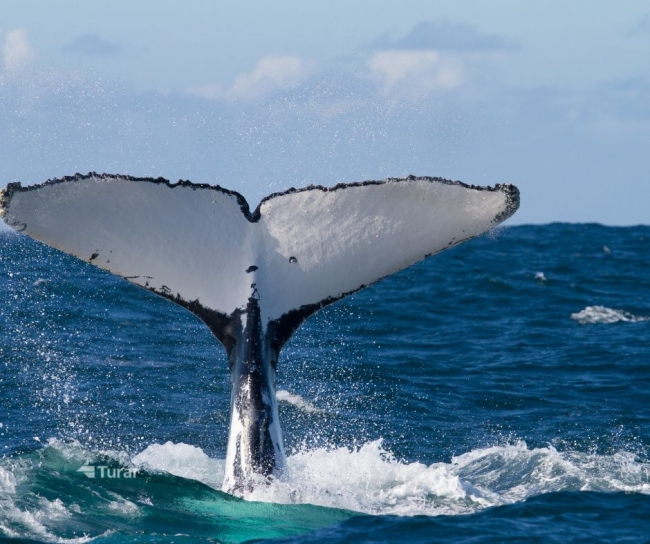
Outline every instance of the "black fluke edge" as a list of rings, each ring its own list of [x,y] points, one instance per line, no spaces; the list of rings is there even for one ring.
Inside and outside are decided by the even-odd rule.
[[[460,186],[468,189],[493,192],[497,191],[506,193],[506,209],[493,220],[498,223],[513,215],[520,205],[520,193],[516,186],[509,184],[498,184],[494,186],[480,186],[469,184],[456,180],[451,180],[439,177],[419,176],[410,175],[404,178],[388,178],[384,180],[370,180],[361,182],[345,183],[340,183],[330,187],[318,185],[312,185],[302,188],[290,188],[284,191],[272,193],[262,199],[255,210],[251,212],[250,207],[245,197],[236,191],[226,189],[218,185],[200,184],[185,180],[179,180],[175,184],[164,178],[140,177],[91,172],[87,174],[77,174],[49,180],[43,183],[23,187],[20,182],[9,183],[5,189],[0,192],[0,212],[8,207],[14,193],[34,190],[44,186],[67,182],[78,182],[90,179],[123,179],[128,181],[153,183],[165,185],[171,188],[178,187],[189,187],[193,189],[212,190],[235,197],[244,216],[251,222],[258,222],[261,216],[261,206],[268,201],[280,196],[308,191],[318,190],[324,192],[336,191],[345,189],[370,185],[378,185],[411,181],[427,181]]]

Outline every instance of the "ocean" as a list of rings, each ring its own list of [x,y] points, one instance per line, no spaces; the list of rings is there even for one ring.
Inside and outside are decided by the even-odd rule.
[[[226,352],[197,318],[174,304],[20,235],[0,231],[0,536],[15,542],[456,542],[642,542],[650,538],[650,228],[573,224],[505,227],[419,263],[317,313],[302,326],[282,352],[278,372],[278,395],[290,475],[238,499],[220,491],[224,470],[230,388]]]

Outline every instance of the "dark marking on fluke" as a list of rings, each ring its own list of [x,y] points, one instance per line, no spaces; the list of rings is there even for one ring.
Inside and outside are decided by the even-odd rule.
[[[99,255],[98,250],[96,250],[91,256],[89,259],[89,262],[91,262],[96,259]]]
[[[246,273],[250,273],[258,270],[258,267],[253,265],[251,266],[250,266],[246,269]]]
[[[296,257],[292,256],[289,259],[289,263],[290,263],[294,264],[298,262]]]

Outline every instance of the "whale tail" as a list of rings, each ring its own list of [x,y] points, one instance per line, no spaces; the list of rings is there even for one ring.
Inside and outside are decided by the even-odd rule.
[[[275,401],[275,368],[280,350],[308,315],[422,259],[483,233],[511,216],[519,206],[519,191],[513,186],[478,187],[438,178],[414,177],[290,190],[265,197],[253,212],[242,195],[217,186],[91,173],[24,187],[14,182],[0,193],[0,213],[9,226],[40,241],[79,258],[185,307],[203,320],[229,353],[232,380],[231,419],[225,490],[238,490],[258,474],[268,475],[283,468],[284,454]],[[254,410],[255,427],[251,427],[242,411]]]
[[[422,259],[474,237],[497,225],[515,212],[519,203],[519,193],[515,186],[477,187],[435,178],[409,178],[338,185],[331,188],[316,186],[269,195],[251,212],[244,196],[217,186],[199,185],[183,181],[173,184],[163,179],[148,179],[90,173],[25,187],[12,182],[0,193],[0,213],[8,226],[182,305],[203,320],[227,349],[232,347],[229,326],[230,317],[245,308],[251,295],[258,299],[264,324],[273,323],[279,349],[305,318],[313,312]]]

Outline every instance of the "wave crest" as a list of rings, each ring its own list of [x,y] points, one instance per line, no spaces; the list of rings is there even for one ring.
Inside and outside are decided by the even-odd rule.
[[[650,320],[650,317],[636,316],[630,313],[621,310],[617,310],[598,305],[596,306],[589,306],[579,312],[571,314],[571,318],[577,321],[581,324],[595,324],[600,323],[609,324],[619,322],[632,322],[632,323]]]
[[[199,448],[181,443],[153,444],[132,458],[123,452],[91,452],[79,444],[50,440],[44,448],[17,458],[0,461],[0,535],[63,542],[83,542],[101,534],[126,528],[137,530],[142,516],[175,513],[183,519],[190,512],[199,519],[232,523],[231,530],[237,532],[250,516],[253,530],[259,531],[259,519],[272,520],[290,515],[296,524],[320,515],[310,528],[324,526],[349,517],[351,511],[377,515],[428,516],[472,513],[488,507],[522,502],[532,497],[554,492],[594,491],[650,494],[650,463],[626,451],[608,455],[571,451],[559,452],[554,447],[530,448],[524,442],[476,449],[443,462],[427,464],[399,460],[377,440],[355,447],[304,449],[288,457],[288,474],[247,494],[246,500],[275,504],[244,503],[219,491],[223,477],[224,460],[210,458]],[[79,473],[78,466],[88,463],[110,464],[114,461],[144,468],[142,476],[121,481],[89,477]],[[80,529],[75,534],[72,529],[59,532],[61,526]],[[58,489],[58,496],[52,496],[51,489]],[[193,480],[207,485],[198,487]]]

